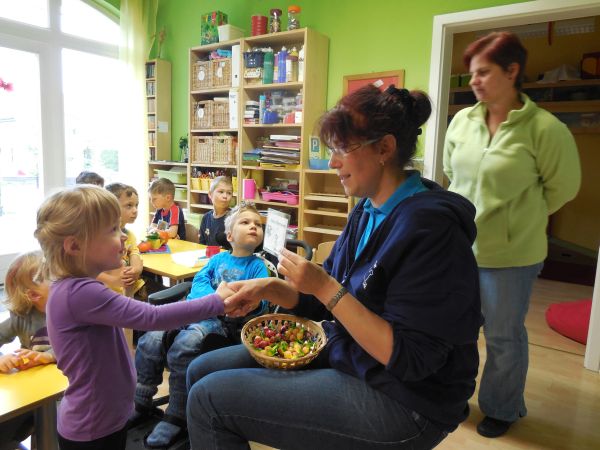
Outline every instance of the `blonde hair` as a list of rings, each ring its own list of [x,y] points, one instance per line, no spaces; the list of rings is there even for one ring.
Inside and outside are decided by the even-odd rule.
[[[209,189],[210,194],[212,195],[214,191],[215,191],[219,184],[223,184],[232,189],[233,189],[233,186],[231,178],[226,176],[217,176],[211,181]]]
[[[235,222],[241,213],[248,211],[255,213],[256,215],[260,217],[260,214],[256,208],[255,203],[242,201],[239,205],[233,208],[227,215],[225,219],[225,232],[228,233],[232,232]]]
[[[5,279],[5,285],[6,297],[3,302],[10,311],[20,316],[23,316],[29,313],[33,305],[31,300],[27,294],[29,289],[40,284],[36,278],[40,269],[42,264],[43,256],[40,251],[34,251],[18,255],[9,266]]]
[[[89,241],[93,238],[104,228],[113,224],[119,225],[121,212],[117,198],[110,192],[100,187],[89,185],[78,185],[62,190],[47,198],[40,207],[37,214],[37,226],[34,235],[39,242],[45,257],[40,274],[46,279],[53,280],[69,277],[84,277],[88,276],[84,271],[84,265],[86,258],[85,249]],[[76,257],[65,252],[64,240],[69,237],[74,237],[82,246],[83,253],[81,257]]]

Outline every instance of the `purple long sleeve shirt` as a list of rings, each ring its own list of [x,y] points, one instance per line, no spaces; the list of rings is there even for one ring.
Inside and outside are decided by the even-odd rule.
[[[198,301],[179,302],[157,307],[122,296],[107,288],[102,283],[90,278],[68,278],[56,282],[52,285],[47,306],[47,325],[49,337],[55,352],[58,366],[68,378],[69,384],[59,408],[58,419],[58,432],[66,439],[77,441],[89,441],[114,433],[124,427],[133,410],[133,399],[135,387],[135,371],[124,335],[121,327],[149,330],[170,329],[225,313],[223,303],[217,294],[209,295]]]

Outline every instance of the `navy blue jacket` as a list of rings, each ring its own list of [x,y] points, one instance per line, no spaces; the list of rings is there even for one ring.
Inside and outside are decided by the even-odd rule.
[[[328,338],[327,351],[331,366],[360,379],[450,431],[467,418],[469,412],[468,401],[474,391],[479,362],[477,343],[479,329],[483,322],[480,308],[478,271],[471,247],[476,236],[475,207],[461,195],[446,191],[430,180],[421,179],[429,190],[402,200],[371,236],[365,248],[355,261],[355,250],[366,225],[367,213],[363,214],[364,199],[359,202],[350,215],[347,225],[324,264],[325,270],[347,288],[349,292],[369,309],[389,322],[393,329],[393,350],[388,366],[381,364],[360,347],[339,322],[324,322]],[[321,303],[313,297],[302,294],[295,313],[316,319],[332,318]]]

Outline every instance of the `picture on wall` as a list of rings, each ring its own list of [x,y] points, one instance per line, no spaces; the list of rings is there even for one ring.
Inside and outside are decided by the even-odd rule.
[[[396,70],[380,72],[374,72],[362,74],[350,75],[343,76],[343,95],[346,95],[355,91],[360,88],[369,84],[373,84],[382,91],[392,84],[398,88],[402,88],[404,85],[404,70],[400,69],[401,70]]]

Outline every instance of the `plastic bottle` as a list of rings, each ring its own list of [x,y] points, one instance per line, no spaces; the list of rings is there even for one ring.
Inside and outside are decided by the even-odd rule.
[[[274,57],[273,76],[273,82],[279,82],[279,51],[278,53],[274,53]]]
[[[283,83],[287,82],[286,81],[286,64],[288,52],[285,46],[283,46],[278,54],[278,82]]]
[[[280,32],[281,30],[281,17],[282,13],[281,9],[280,9],[275,8],[270,10],[269,32],[272,33]]]
[[[292,30],[300,28],[300,20],[299,16],[301,9],[299,6],[295,5],[290,5],[288,8],[288,23],[287,30]]]
[[[297,81],[298,75],[298,52],[295,46],[291,50],[288,54],[286,58],[286,82],[292,82]]]
[[[269,48],[264,54],[263,69],[263,84],[269,84],[273,83],[274,77],[274,55],[273,50]]]
[[[304,65],[305,67],[304,59],[305,57],[304,52],[304,48],[302,45],[298,53],[298,81],[300,82],[304,82]]]

